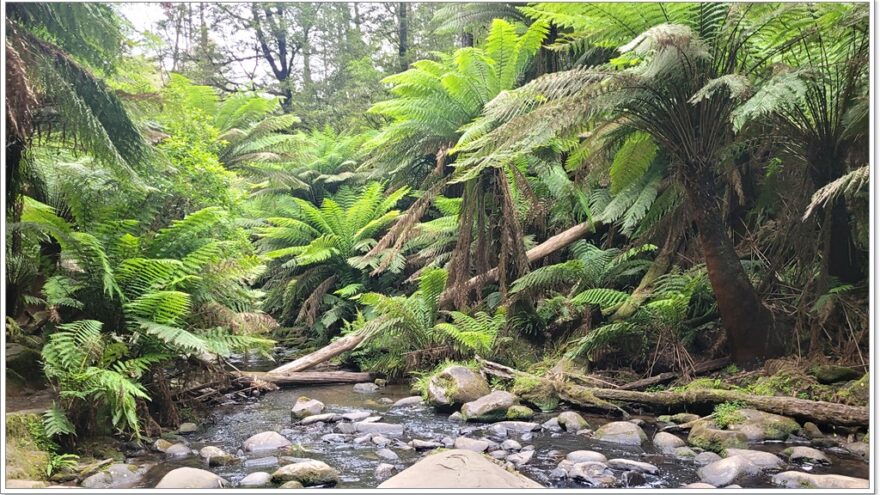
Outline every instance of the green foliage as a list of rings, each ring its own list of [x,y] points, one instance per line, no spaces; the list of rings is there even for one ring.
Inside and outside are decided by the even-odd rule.
[[[738,411],[746,406],[744,404],[738,401],[722,403],[715,406],[712,416],[714,422],[717,427],[724,429],[731,425],[737,424],[745,420],[745,417]]]

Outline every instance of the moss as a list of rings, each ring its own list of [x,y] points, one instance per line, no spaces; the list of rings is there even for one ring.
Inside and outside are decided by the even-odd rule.
[[[735,402],[726,402],[715,406],[713,414],[713,421],[718,427],[724,429],[731,425],[741,423],[746,419],[744,415],[738,411],[744,407],[743,403]]]
[[[513,394],[534,405],[544,412],[552,411],[558,407],[559,400],[557,395],[550,380],[530,375],[518,375],[514,379],[511,391]]]
[[[860,406],[864,406],[868,405],[870,397],[870,388],[869,375],[865,374],[859,379],[848,383],[840,388],[834,395],[835,401],[849,405]]]
[[[11,413],[6,415],[6,475],[8,479],[46,480],[51,457],[51,444],[43,431],[41,415],[35,413]]]
[[[511,420],[525,420],[530,419],[534,416],[534,412],[526,406],[520,405],[515,405],[508,408],[506,412],[506,419]]]
[[[717,389],[726,390],[733,390],[737,388],[732,385],[725,383],[719,379],[707,378],[700,378],[692,381],[685,385],[673,388],[672,390],[678,392],[683,392],[695,390]]]
[[[772,375],[761,377],[745,388],[746,392],[756,395],[794,397],[806,399],[828,401],[835,401],[833,388],[827,385],[823,385],[817,382],[816,378],[806,373],[801,369],[794,366],[785,366]]]

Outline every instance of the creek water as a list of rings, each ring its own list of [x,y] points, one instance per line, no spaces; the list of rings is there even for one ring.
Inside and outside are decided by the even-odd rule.
[[[325,412],[342,413],[357,411],[370,411],[382,417],[382,422],[403,424],[405,433],[399,440],[454,438],[462,434],[476,439],[488,434],[487,425],[457,422],[448,418],[448,413],[439,413],[428,407],[393,408],[379,399],[386,398],[393,401],[412,395],[407,386],[390,385],[370,394],[355,393],[351,384],[286,388],[266,394],[251,403],[228,406],[216,409],[209,418],[205,418],[198,432],[185,437],[194,450],[211,444],[235,455],[247,437],[265,431],[279,431],[302,450],[291,454],[268,452],[244,454],[244,458],[230,465],[210,468],[197,455],[182,459],[140,458],[129,462],[157,462],[139,486],[152,487],[170,470],[183,466],[208,469],[227,479],[233,487],[249,473],[263,471],[271,473],[278,467],[278,459],[285,455],[318,459],[337,469],[341,476],[340,488],[375,488],[380,482],[373,473],[379,463],[391,463],[401,470],[417,462],[424,453],[387,446],[400,456],[396,461],[381,460],[376,453],[379,447],[370,442],[355,444],[350,436],[346,442],[330,443],[321,440],[323,435],[338,432],[334,424],[302,426],[290,417],[290,410],[298,397],[304,395],[326,404]],[[532,460],[520,468],[521,473],[547,487],[588,488],[574,481],[551,479],[550,473],[567,453],[576,450],[595,450],[610,458],[623,458],[648,462],[659,467],[659,477],[618,472],[621,487],[653,487],[674,488],[699,480],[696,463],[657,452],[649,442],[640,447],[624,447],[601,442],[574,433],[537,431],[530,440],[521,440],[518,435],[510,436],[524,445],[533,445],[536,452]],[[870,466],[864,461],[842,452],[825,451],[833,464],[828,467],[813,466],[812,473],[830,473],[867,478]],[[792,444],[767,443],[754,445],[749,448],[777,453]],[[583,415],[593,429],[614,418]],[[657,429],[653,417],[641,417],[646,422],[643,426],[650,439]],[[753,487],[770,487],[769,474],[744,486]],[[533,421],[540,423],[555,416],[557,412],[538,415]],[[785,469],[805,469],[791,465]]]

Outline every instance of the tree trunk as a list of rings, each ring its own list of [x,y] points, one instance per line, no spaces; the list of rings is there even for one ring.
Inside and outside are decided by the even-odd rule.
[[[682,238],[673,228],[660,251],[650,266],[637,287],[630,296],[617,310],[611,317],[612,320],[622,320],[631,316],[650,295],[653,285],[659,277],[665,274],[669,269],[681,243]]]
[[[398,50],[400,72],[407,70],[408,66],[407,54],[408,50],[408,31],[409,27],[408,22],[408,3],[403,2],[399,2],[397,10],[398,24]]]
[[[703,176],[703,180],[695,180],[687,185],[687,193],[693,207],[708,275],[716,300],[722,323],[725,329],[732,358],[735,363],[744,368],[751,369],[761,364],[768,358],[780,355],[782,349],[769,312],[762,304],[744,269],[726,230],[718,198],[714,193],[713,181]],[[693,171],[701,168],[692,166]]]
[[[269,375],[283,375],[304,370],[326,361],[351,350],[358,346],[365,338],[364,334],[355,333],[339,339],[324,347],[316,351],[289,363],[276,368],[268,372]]]
[[[335,371],[315,371],[311,372],[293,372],[282,374],[259,372],[242,372],[242,375],[272,383],[279,385],[300,385],[334,383],[360,383],[373,381],[374,377],[373,373],[363,372]]]

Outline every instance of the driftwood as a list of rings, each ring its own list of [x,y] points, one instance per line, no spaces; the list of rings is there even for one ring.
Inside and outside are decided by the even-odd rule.
[[[332,371],[313,371],[309,372],[294,372],[283,374],[275,374],[263,372],[242,372],[242,375],[261,380],[278,385],[301,385],[318,384],[341,383],[359,383],[372,381],[375,377],[373,374],[364,372]]]
[[[354,349],[365,339],[366,335],[357,333],[339,339],[328,345],[296,360],[271,370],[269,373],[273,375],[302,371]],[[594,230],[595,224],[591,222],[584,222],[551,237],[526,252],[527,261],[531,263],[569,245]],[[482,283],[498,281],[498,269],[494,268],[483,274],[474,277],[465,282],[465,286],[468,290]],[[453,291],[448,289],[441,294],[439,304],[440,308],[448,308],[453,301]]]
[[[708,389],[679,392],[643,392],[630,390],[587,387],[575,384],[558,376],[553,378],[554,389],[560,399],[583,408],[628,414],[613,403],[638,404],[650,406],[658,409],[675,410],[694,405],[711,405],[736,401],[758,410],[822,424],[868,427],[869,423],[869,411],[867,407],[851,406],[829,402],[783,397],[753,395],[735,391]],[[478,358],[484,373],[503,378],[511,378],[522,375],[537,377],[505,366]]]
[[[669,382],[681,376],[674,372],[666,372],[654,376],[628,383],[617,388],[624,390],[638,390],[655,385]],[[725,357],[700,363],[694,366],[693,373],[697,375],[714,371],[726,367],[730,362],[729,358]]]

